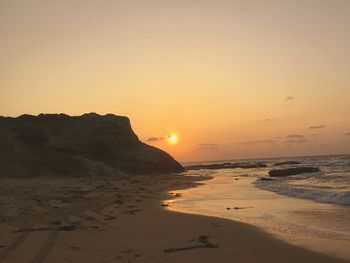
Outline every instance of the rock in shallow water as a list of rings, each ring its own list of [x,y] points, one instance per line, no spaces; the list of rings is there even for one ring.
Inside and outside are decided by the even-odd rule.
[[[320,172],[320,169],[315,167],[296,167],[294,168],[282,169],[274,170],[270,170],[269,172],[269,176],[274,177],[283,176],[287,176],[296,175],[304,173],[311,173]]]
[[[267,167],[267,165],[263,163],[219,163],[215,164],[209,164],[197,165],[193,165],[185,167],[186,170],[191,170],[210,169],[234,169],[238,168],[245,169],[259,168],[263,168]]]

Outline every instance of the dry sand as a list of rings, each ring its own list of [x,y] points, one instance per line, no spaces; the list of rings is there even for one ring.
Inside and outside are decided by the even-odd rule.
[[[142,263],[155,262],[293,262],[346,262],[287,244],[252,226],[219,218],[183,214],[169,211],[166,206],[161,206],[162,201],[169,198],[168,191],[196,186],[198,181],[205,178],[184,177],[179,175],[159,175],[155,176],[140,176],[129,179],[92,178],[88,179],[0,179],[0,262],[22,263],[57,262],[138,262]]]

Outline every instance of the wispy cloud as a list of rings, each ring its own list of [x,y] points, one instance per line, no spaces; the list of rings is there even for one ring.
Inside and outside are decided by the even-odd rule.
[[[285,100],[286,102],[289,101],[296,99],[292,96],[287,96]]]
[[[267,144],[274,143],[274,140],[251,140],[253,141],[249,141],[237,143],[237,144],[250,145],[263,144]]]
[[[257,120],[257,122],[273,122],[276,120],[271,118],[265,118],[267,119]]]
[[[197,149],[200,150],[217,150],[219,146],[218,144],[212,143],[199,143],[201,144],[197,144]]]
[[[321,129],[327,127],[324,125],[318,125],[314,126],[310,126],[309,129]]]
[[[296,142],[296,144],[301,143],[305,143],[309,141],[309,140],[305,138],[300,138],[302,139],[291,139],[287,141],[287,143],[291,143],[295,144]]]
[[[288,138],[303,138],[306,136],[299,134],[291,134],[286,137]]]
[[[287,136],[288,140],[287,141],[288,144],[292,144],[305,143],[309,141],[304,135],[298,134],[291,134]]]
[[[163,140],[163,137],[151,137],[146,140],[146,141],[150,143],[158,142],[159,141]]]
[[[320,133],[316,134],[311,134],[310,136],[315,139],[316,139],[320,138],[323,134],[324,133]]]

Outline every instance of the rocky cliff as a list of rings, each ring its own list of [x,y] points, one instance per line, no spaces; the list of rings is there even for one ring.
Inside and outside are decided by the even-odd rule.
[[[41,114],[37,116],[25,115],[16,118],[0,117],[0,176],[48,176],[52,175],[73,176],[117,174],[119,173],[138,174],[162,172],[175,172],[182,171],[183,167],[168,154],[154,147],[142,143],[133,131],[128,118],[110,114],[102,116],[94,113],[73,117],[63,114]]]

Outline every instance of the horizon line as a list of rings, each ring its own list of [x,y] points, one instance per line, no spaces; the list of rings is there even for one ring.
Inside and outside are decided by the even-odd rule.
[[[207,160],[193,161],[188,161],[184,162],[180,161],[180,164],[192,163],[209,162],[217,162],[230,161],[249,160],[264,160],[275,159],[294,158],[304,158],[321,157],[325,157],[330,156],[328,157],[335,156],[350,156],[350,153],[345,153],[347,154],[329,154],[311,155],[305,155],[299,156],[297,155],[293,156],[271,157],[272,156],[268,157],[248,158],[242,158],[224,159]]]

